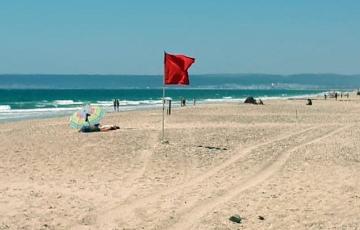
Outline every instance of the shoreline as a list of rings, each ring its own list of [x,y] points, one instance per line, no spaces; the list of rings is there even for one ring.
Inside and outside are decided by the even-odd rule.
[[[57,108],[19,109],[14,109],[0,110],[0,124],[10,122],[14,122],[26,120],[33,120],[53,118],[60,118],[68,116],[82,108],[80,107]],[[143,111],[150,110],[162,107],[161,101],[158,103],[153,103],[146,105],[147,104],[121,106],[119,112],[130,111]],[[242,103],[246,98],[232,98],[210,99],[205,99],[197,100],[196,103],[197,105],[201,104],[224,103]],[[254,97],[258,99],[260,98],[265,101],[272,100],[290,100],[299,98],[310,97],[321,97],[324,92],[309,94],[304,95],[288,96],[281,97],[283,96],[269,97],[266,96],[262,97]],[[112,105],[106,105],[91,103],[99,106],[105,108],[106,113],[111,113],[115,111],[113,111]],[[171,104],[175,108],[180,107],[180,103],[177,99]],[[191,99],[187,101],[192,107],[193,100]],[[19,116],[12,118],[10,116]],[[47,113],[45,115],[42,113]]]

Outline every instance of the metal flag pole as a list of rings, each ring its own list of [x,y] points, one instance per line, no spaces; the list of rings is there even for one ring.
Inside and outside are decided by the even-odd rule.
[[[162,141],[160,142],[165,143],[164,130],[165,111],[165,82],[166,72],[165,68],[166,64],[166,53],[164,50],[164,71],[163,75],[164,73],[163,80],[163,93],[162,102],[163,106],[162,111]]]
[[[162,140],[163,144],[165,142],[164,137],[164,124],[165,114],[164,116],[165,110],[165,85],[163,85],[163,95],[162,100],[163,106],[162,111],[163,109],[162,114]]]

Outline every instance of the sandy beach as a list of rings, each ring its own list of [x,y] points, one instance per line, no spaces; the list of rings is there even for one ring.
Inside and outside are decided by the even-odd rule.
[[[23,121],[0,124],[0,229],[213,229],[360,229],[360,98],[353,94],[348,98],[313,100],[313,106],[306,106],[305,100],[276,100],[264,101],[264,106],[233,103],[192,105],[174,109],[171,116],[166,116],[165,133],[168,144],[161,144],[161,110],[132,111],[107,114],[102,123],[120,125],[120,130],[95,133],[80,133],[69,127],[68,118],[61,118]],[[242,219],[241,223],[230,222],[229,217],[237,213]]]

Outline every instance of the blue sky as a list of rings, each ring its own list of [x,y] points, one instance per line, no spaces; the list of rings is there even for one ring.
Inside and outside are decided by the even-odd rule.
[[[26,1],[16,0],[2,0],[0,4],[0,73],[6,73],[113,74],[163,74],[163,51],[185,54],[196,58],[196,62],[191,69],[191,73],[197,74],[206,73],[270,73],[281,74],[304,73],[336,73],[351,74],[360,73],[360,0],[300,0],[296,1],[284,0],[216,0],[185,0],[179,1],[151,0],[109,0],[105,1],[83,0],[63,0],[59,1],[39,0]]]

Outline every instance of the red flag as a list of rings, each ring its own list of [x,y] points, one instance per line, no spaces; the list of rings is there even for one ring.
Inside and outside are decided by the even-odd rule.
[[[193,58],[182,55],[174,55],[166,53],[165,54],[164,60],[165,70],[164,83],[165,85],[170,84],[174,84],[189,85],[189,80],[188,73],[187,71],[190,67],[195,61],[195,59]]]

